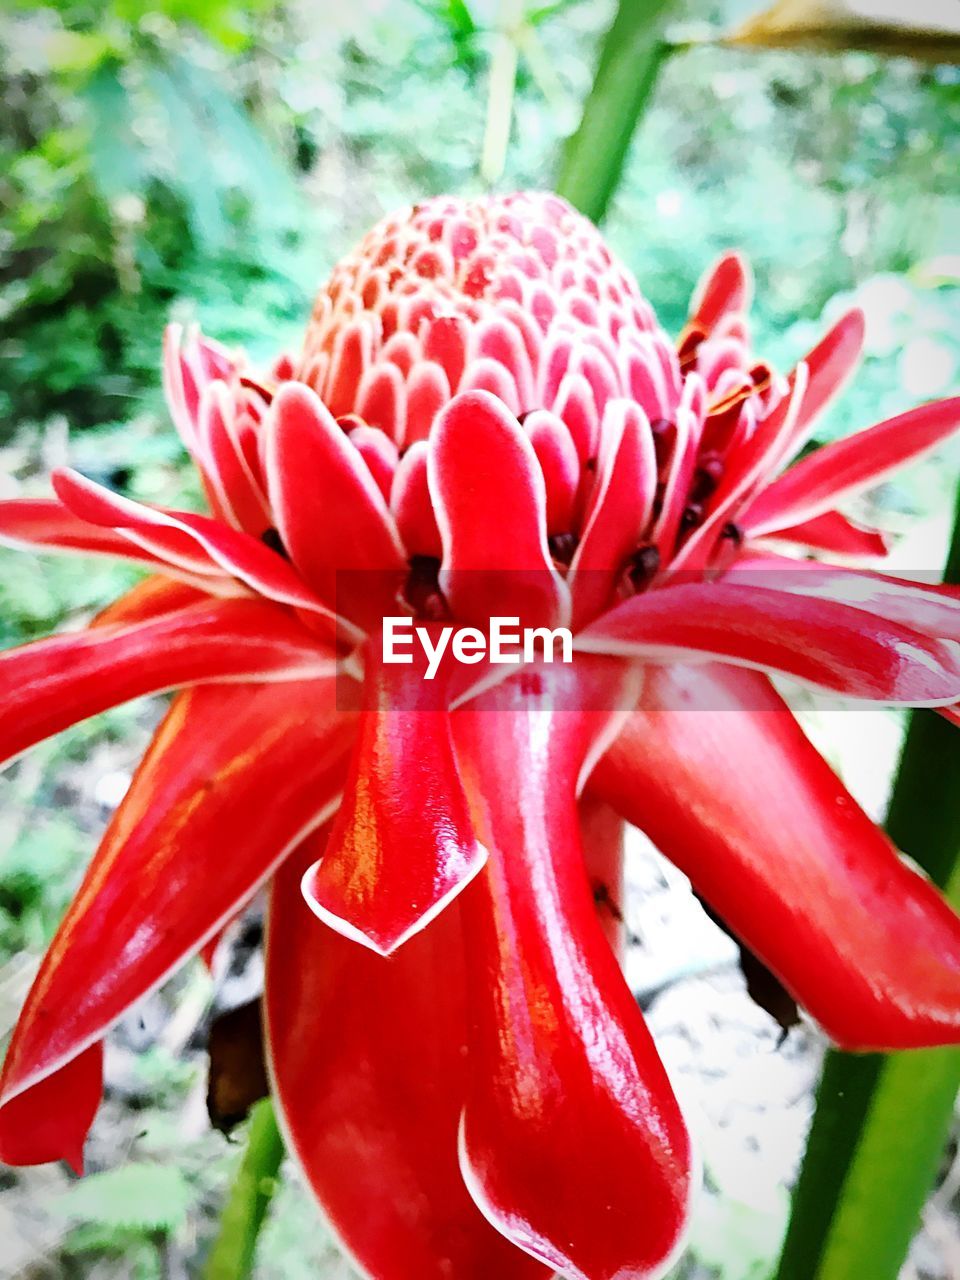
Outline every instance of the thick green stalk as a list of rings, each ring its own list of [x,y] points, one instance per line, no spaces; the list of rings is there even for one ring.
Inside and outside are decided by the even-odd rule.
[[[244,1280],[251,1275],[258,1236],[277,1186],[278,1175],[284,1152],[283,1141],[277,1126],[272,1103],[268,1098],[257,1103],[251,1113],[247,1146],[222,1213],[218,1235],[208,1258],[204,1273],[205,1280]]]
[[[779,1280],[896,1280],[933,1184],[945,1144],[960,1083],[960,1049],[948,1048],[884,1055],[828,1054],[818,1093],[816,1110],[777,1276]],[[887,829],[897,845],[911,855],[948,894],[954,906],[960,907],[960,732],[930,710],[912,713],[887,816]],[[960,493],[945,579],[960,582]]]
[[[633,133],[649,100],[669,49],[662,36],[665,18],[675,0],[620,0],[615,18],[603,42],[595,77],[577,130],[565,143],[556,191],[594,221],[600,221],[618,185]]]

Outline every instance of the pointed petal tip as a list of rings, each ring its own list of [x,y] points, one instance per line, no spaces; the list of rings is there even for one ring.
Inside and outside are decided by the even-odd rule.
[[[488,859],[488,850],[477,841],[468,867],[462,878],[453,884],[424,911],[419,912],[411,905],[409,910],[396,917],[393,928],[385,927],[383,921],[366,920],[362,927],[324,902],[325,887],[319,880],[323,860],[318,860],[307,869],[301,880],[301,892],[312,913],[323,923],[345,938],[367,948],[383,958],[388,958],[426,928],[449,906],[483,869]]]

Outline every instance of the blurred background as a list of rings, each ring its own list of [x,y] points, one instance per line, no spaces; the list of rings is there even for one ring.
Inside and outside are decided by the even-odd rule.
[[[266,361],[299,343],[313,294],[331,266],[382,213],[431,193],[556,186],[564,170],[564,139],[577,130],[616,6],[603,0],[350,0],[114,0],[8,4],[0,21],[0,497],[44,493],[48,469],[67,460],[89,475],[152,503],[198,501],[159,392],[160,337],[165,321],[199,322],[207,333]],[[753,0],[680,0],[663,8],[672,52],[664,57],[616,184],[593,194],[611,243],[634,271],[668,331],[679,331],[696,278],[722,248],[741,246],[757,270],[756,346],[782,368],[802,353],[827,320],[856,298],[868,308],[867,358],[858,380],[821,426],[824,438],[873,422],[957,387],[960,349],[960,69],[934,62],[856,52],[757,49],[719,40],[762,7]],[[823,1047],[811,1027],[782,1028],[747,997],[734,946],[706,919],[682,880],[637,840],[631,856],[631,979],[700,1126],[708,1186],[678,1278],[764,1280],[775,1264]],[[209,1127],[204,1102],[212,982],[196,964],[115,1030],[107,1057],[107,1098],[87,1150],[91,1177],[77,1184],[60,1168],[0,1172],[0,1276],[170,1279],[199,1276],[237,1149]],[[34,969],[161,710],[156,700],[111,712],[44,745],[0,778],[0,1035],[7,1034]],[[85,619],[133,579],[125,568],[0,551],[0,648]],[[869,517],[900,536],[899,567],[930,570],[942,562],[959,459],[955,451],[917,466],[876,495]],[[902,730],[896,715],[809,710],[807,726],[864,805],[881,815]],[[291,1174],[275,1202],[254,1273],[263,1280],[340,1280],[351,1275]],[[917,1280],[960,1279],[956,1200],[960,1177],[953,1138],[904,1276]],[[217,1007],[240,1003],[257,988],[255,960],[218,979]]]

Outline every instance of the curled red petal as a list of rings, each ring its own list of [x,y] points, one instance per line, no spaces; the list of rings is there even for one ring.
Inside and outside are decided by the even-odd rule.
[[[54,636],[0,653],[0,763],[76,722],[143,695],[198,683],[261,680],[301,680],[329,676],[336,666],[333,652],[317,644],[313,636],[282,610],[263,601],[205,599],[200,603],[135,622],[98,625],[85,631]]]
[[[345,1248],[369,1275],[388,1280],[547,1280],[548,1273],[492,1229],[476,1208],[463,1185],[457,1162],[457,1127],[465,1087],[467,1026],[460,905],[456,903],[387,961],[316,922],[300,895],[302,870],[322,852],[323,840],[314,840],[279,870],[271,889],[266,941],[265,1007],[268,1051],[274,1096],[287,1145]]]
[[[569,582],[572,600],[572,626],[577,627],[594,615],[607,604],[629,556],[635,549],[652,513],[657,483],[657,464],[650,424],[643,410],[629,401],[610,400],[602,418],[597,476],[581,539],[572,561]]]
[[[584,652],[616,654],[658,662],[724,660],[733,664],[784,673],[802,682],[850,697],[893,704],[936,705],[954,702],[960,694],[960,653],[952,643],[926,635],[904,624],[833,599],[816,597],[784,589],[724,582],[684,583],[633,597],[597,619],[575,638],[574,647]]]
[[[865,320],[861,308],[853,308],[842,316],[804,358],[809,374],[809,380],[803,403],[790,436],[784,442],[783,457],[787,458],[796,454],[810,437],[823,410],[840,392],[855,372],[862,352],[865,334]]]
[[[331,815],[342,785],[343,761],[353,729],[352,719],[336,711],[334,680],[273,685],[194,689],[178,696],[138,770],[43,961],[17,1024],[0,1079],[0,1101],[5,1106],[64,1066],[95,1041],[136,1001],[157,986],[239,908],[304,836]]]
[[[359,452],[386,502],[388,503],[393,480],[398,464],[398,451],[395,442],[379,428],[362,423],[349,432],[350,442]]]
[[[957,587],[808,560],[801,561],[768,553],[741,556],[724,575],[724,582],[769,588],[839,603],[864,611],[873,617],[904,625],[926,636],[960,642],[960,591]]]
[[[454,754],[443,674],[429,681],[417,666],[384,664],[380,635],[366,647],[364,704],[344,795],[322,860],[305,876],[303,890],[310,908],[332,928],[386,956],[431,922],[482,868],[487,852],[476,840]]]
[[[438,418],[429,443],[428,470],[430,489],[444,546],[440,583],[457,616],[482,626],[492,616],[518,616],[526,626],[562,623],[568,611],[568,592],[553,567],[546,540],[546,495],[543,476],[532,446],[512,413],[495,396],[481,390],[459,394],[449,403]]]
[[[770,535],[778,540],[834,554],[855,557],[885,557],[890,551],[890,539],[884,532],[858,524],[837,511],[828,511],[810,520],[780,529]]]
[[[546,512],[547,530],[550,535],[570,532],[574,526],[574,511],[580,476],[580,462],[568,428],[555,414],[545,410],[537,410],[527,415],[523,424],[543,472],[546,494]]]
[[[898,1049],[960,1041],[960,921],[937,890],[898,857],[889,840],[865,815],[805,735],[764,675],[709,666],[649,670],[640,706],[590,777],[590,789],[647,833],[692,881],[695,888],[841,1046],[850,1049]]]
[[[237,419],[237,410],[226,385],[218,380],[208,385],[200,400],[197,429],[201,445],[207,458],[210,483],[216,495],[218,508],[225,513],[235,527],[259,537],[273,524],[266,496],[245,452]]]
[[[467,1187],[489,1220],[519,1247],[576,1280],[661,1276],[675,1252],[685,1224],[692,1179],[690,1142],[663,1066],[599,922],[585,869],[574,793],[585,762],[611,724],[601,692],[590,684],[598,672],[587,665],[554,678],[527,671],[489,693],[483,707],[454,717],[458,752],[479,831],[491,852],[487,867],[462,897],[471,1012],[470,1075],[461,1125],[460,1160]]]
[[[270,496],[283,542],[299,570],[329,607],[367,624],[382,617],[400,584],[404,567],[403,551],[394,524],[383,497],[364,460],[317,396],[303,385],[291,383],[281,388],[273,403],[267,425],[267,468]]]
[[[793,465],[768,487],[751,503],[743,524],[744,532],[755,536],[810,520],[837,506],[843,499],[877,485],[891,473],[935,448],[960,428],[960,396],[925,405],[822,447]]]
[[[334,627],[333,613],[307,587],[290,564],[260,540],[209,517],[186,512],[162,510],[124,498],[66,469],[53,472],[54,489],[67,507],[84,520],[119,531],[132,542],[173,565],[195,574],[231,574],[267,598],[309,611]]]
[[[123,534],[82,519],[55,499],[13,499],[0,502],[0,544],[40,550],[108,556],[135,561],[169,572],[174,572],[162,556],[133,543]],[[190,565],[190,574],[208,576],[228,585],[229,581],[220,568],[206,561]],[[222,594],[221,588],[211,581],[210,589]]]
[[[737,514],[743,503],[766,478],[782,456],[785,441],[790,440],[802,408],[808,384],[808,368],[802,361],[793,372],[788,392],[768,416],[759,423],[751,436],[734,451],[715,492],[709,501],[706,517],[703,522],[691,535],[673,558],[670,571],[677,574],[682,570],[698,571],[705,568],[724,525]]]

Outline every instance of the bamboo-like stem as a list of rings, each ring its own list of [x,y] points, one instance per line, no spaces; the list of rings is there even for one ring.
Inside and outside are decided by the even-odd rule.
[[[664,21],[675,0],[620,0],[615,18],[602,44],[596,73],[578,128],[565,145],[556,191],[594,221],[600,221],[618,185],[634,131],[653,92],[662,64],[671,50],[662,37]]]
[[[277,1125],[272,1103],[268,1097],[256,1104],[251,1113],[247,1146],[221,1215],[220,1228],[204,1269],[204,1280],[244,1280],[251,1275],[259,1234],[278,1184],[278,1176],[284,1153],[284,1144]]]
[[[960,1049],[949,1048],[884,1055],[828,1054],[818,1092],[817,1105],[776,1280],[896,1280],[916,1230],[943,1152],[960,1083]],[[912,712],[887,815],[887,829],[896,844],[915,859],[960,908],[960,732],[931,710]],[[945,581],[960,583],[960,489]]]

